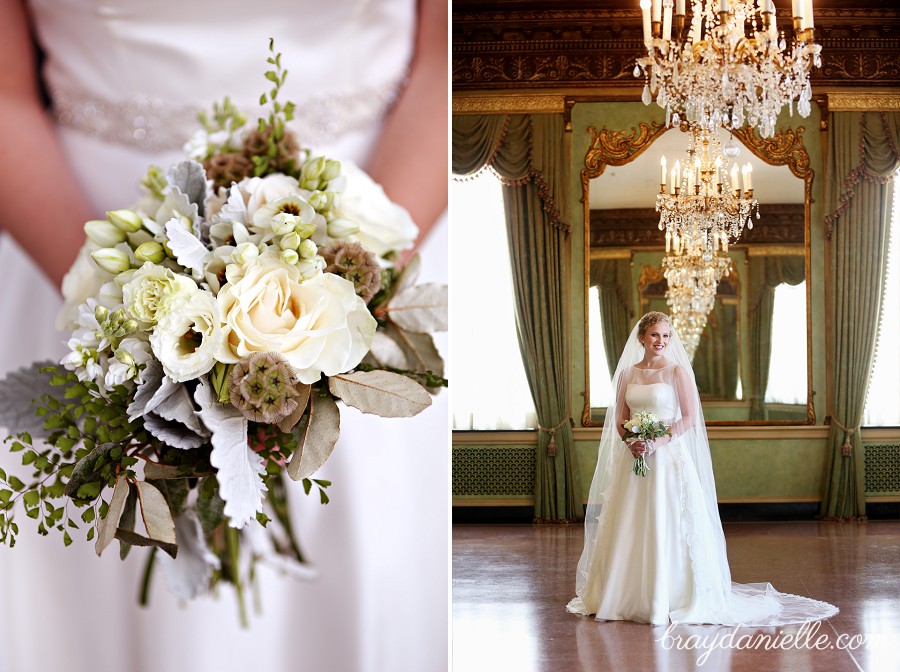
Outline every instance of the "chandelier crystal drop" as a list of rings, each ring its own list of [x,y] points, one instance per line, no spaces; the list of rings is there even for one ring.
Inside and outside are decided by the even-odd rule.
[[[723,275],[727,275],[732,262],[728,257],[716,255],[711,260],[706,260],[701,256],[685,253],[669,252],[663,260],[664,276],[668,285],[666,296],[673,322],[673,329],[678,333],[691,360],[692,361],[709,314],[714,309],[718,284]]]
[[[660,191],[657,196],[656,209],[660,214],[659,229],[665,231],[666,251],[700,257],[709,263],[720,251],[727,254],[729,245],[737,241],[745,227],[752,229],[754,217],[759,219],[758,202],[753,196],[752,167],[749,163],[739,166],[723,158],[719,141],[715,134],[696,128],[692,131],[691,144],[683,161],[679,159],[668,173],[666,156],[661,157]]]
[[[666,112],[666,124],[677,125],[682,120],[710,131],[719,127],[740,128],[746,123],[757,128],[761,138],[774,136],[776,118],[786,104],[793,115],[794,104],[803,118],[810,114],[812,93],[809,80],[811,68],[821,66],[821,46],[814,43],[812,0],[793,0],[793,35],[789,38],[777,30],[774,0],[691,0],[691,15],[686,13],[687,0],[641,0],[644,39],[647,55],[638,59],[634,74],[645,78],[642,100],[646,105],[655,100]]]

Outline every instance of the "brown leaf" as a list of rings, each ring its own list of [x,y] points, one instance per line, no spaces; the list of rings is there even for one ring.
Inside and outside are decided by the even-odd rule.
[[[134,481],[137,490],[141,516],[147,531],[149,539],[177,547],[174,520],[168,505],[160,490],[151,484],[144,481]]]
[[[412,417],[432,404],[431,397],[423,386],[405,376],[385,371],[375,371],[367,372],[356,372],[329,377],[329,390],[347,404],[364,412],[386,417]]]
[[[309,413],[303,417],[293,432],[299,443],[287,467],[287,473],[294,480],[301,480],[310,476],[322,466],[331,454],[338,439],[340,431],[340,412],[335,401],[330,397],[311,396],[309,407]]]
[[[97,538],[94,545],[98,557],[114,539],[119,522],[123,512],[129,491],[128,482],[124,474],[120,474],[117,479],[105,518],[100,519],[97,526]]]
[[[311,385],[297,382],[295,388],[299,395],[297,399],[298,403],[297,407],[294,412],[284,418],[277,423],[278,428],[284,432],[290,432],[303,415],[307,408],[311,390]]]

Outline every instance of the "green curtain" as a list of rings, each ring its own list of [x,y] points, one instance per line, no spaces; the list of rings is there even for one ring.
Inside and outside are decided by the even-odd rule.
[[[513,278],[517,334],[526,374],[540,425],[537,449],[534,517],[539,523],[583,520],[582,499],[569,405],[571,396],[569,332],[570,231],[559,208],[567,204],[565,144],[563,121],[559,115],[510,115],[503,117],[461,116],[453,117],[453,173],[460,175],[472,174],[488,164],[502,179]]]
[[[864,454],[859,431],[873,359],[883,296],[893,189],[892,175],[900,165],[900,113],[841,112],[830,114],[829,134],[830,138],[829,179],[826,185],[826,236],[832,240],[830,267],[834,298],[830,315],[834,333],[829,354],[833,399],[829,415],[832,421],[828,439],[829,465],[820,513],[826,519],[865,519]]]
[[[626,259],[598,259],[590,262],[589,282],[592,287],[596,286],[598,290],[601,327],[605,348],[605,357],[610,378],[614,375],[620,354],[624,349],[631,328],[629,303],[626,297],[630,295],[631,274],[630,269],[630,261]]]
[[[737,310],[735,304],[724,304],[721,299],[717,299],[713,309],[707,317],[707,325],[702,334],[692,363],[698,390],[702,397],[707,396],[717,399],[736,399],[739,356],[738,349]]]
[[[800,256],[750,256],[749,261],[749,303],[748,307],[750,359],[748,373],[748,391],[750,403],[750,420],[768,420],[768,414],[765,402],[771,356],[772,340],[772,326],[775,288],[780,284],[797,285],[805,280],[805,259]]]

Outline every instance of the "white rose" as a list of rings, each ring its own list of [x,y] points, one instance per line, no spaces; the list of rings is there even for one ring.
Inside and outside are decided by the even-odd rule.
[[[150,338],[151,347],[156,358],[160,361],[167,376],[176,382],[182,382],[196,378],[212,369],[216,362],[216,353],[221,349],[224,337],[221,325],[221,312],[215,297],[205,290],[198,290],[177,303],[160,318]]]
[[[150,262],[145,262],[141,268],[136,271],[131,279],[122,287],[124,304],[131,314],[138,319],[152,324],[157,322],[170,310],[173,305],[196,291],[198,286],[190,277],[179,274]]]
[[[247,204],[247,211],[250,218],[259,209],[269,203],[299,193],[299,183],[295,178],[279,173],[275,173],[264,177],[256,177],[245,179],[238,185],[245,197]]]
[[[364,303],[356,294],[352,283],[332,274],[322,274],[302,282],[298,270],[294,267],[275,260],[263,259],[256,265],[248,268],[240,282],[224,286],[217,297],[222,309],[224,340],[217,357],[220,361],[233,363],[255,352],[279,352],[293,367],[302,383],[315,383],[323,375],[332,375],[348,371],[357,365],[369,350],[377,325]]]
[[[359,231],[351,237],[379,257],[391,251],[410,249],[418,234],[418,228],[413,222],[408,212],[402,207],[392,202],[386,195],[382,187],[375,182],[362,170],[350,162],[342,163],[347,182],[341,201],[340,209],[343,216],[359,224]]]

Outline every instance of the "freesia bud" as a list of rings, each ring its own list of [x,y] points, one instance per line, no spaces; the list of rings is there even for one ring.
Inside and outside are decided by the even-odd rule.
[[[280,248],[284,250],[287,249],[292,249],[296,250],[301,243],[302,242],[300,236],[293,230],[285,236],[283,236],[279,244]]]
[[[318,250],[316,244],[310,238],[302,241],[297,249],[299,256],[305,259],[310,259],[316,256]]]
[[[296,224],[294,230],[298,235],[302,239],[309,238],[315,232],[316,228],[315,224],[311,223],[301,223]]]
[[[92,252],[91,251],[90,255],[100,268],[110,273],[117,274],[125,271],[130,268],[130,260],[127,254],[120,250],[112,248],[103,248]]]
[[[291,265],[296,264],[299,260],[299,256],[296,250],[288,249],[282,251],[280,255],[281,260],[286,263]]]
[[[250,242],[240,243],[232,253],[231,257],[236,264],[245,265],[256,259],[259,255],[259,248],[253,243]]]
[[[142,221],[139,215],[134,211],[126,209],[121,209],[107,212],[106,217],[109,222],[123,231],[130,233],[138,231],[142,226]]]
[[[109,314],[109,310],[105,306],[99,305],[95,307],[94,316],[97,322],[100,323],[104,322],[107,318]]]
[[[309,203],[315,210],[319,211],[326,210],[329,202],[328,197],[325,192],[319,191],[313,191],[307,199]]]
[[[328,223],[327,230],[329,237],[336,238],[343,238],[356,233],[359,231],[359,225],[345,218],[337,218]]]
[[[126,240],[126,232],[104,220],[92,220],[84,223],[84,229],[85,233],[90,240],[101,247],[112,247],[121,242]]]
[[[163,245],[155,241],[149,241],[139,245],[135,251],[135,258],[139,261],[146,262],[148,261],[157,264],[162,262],[166,255]]]
[[[307,160],[304,164],[301,170],[301,183],[307,184],[314,183],[318,183],[319,179],[326,167],[327,160],[323,157],[317,157]]]
[[[287,212],[280,212],[272,218],[272,228],[276,235],[285,235],[294,230],[299,221],[299,218],[292,214]]]
[[[320,179],[327,182],[332,180],[339,176],[341,171],[341,165],[340,161],[334,160],[326,160],[326,164]]]

